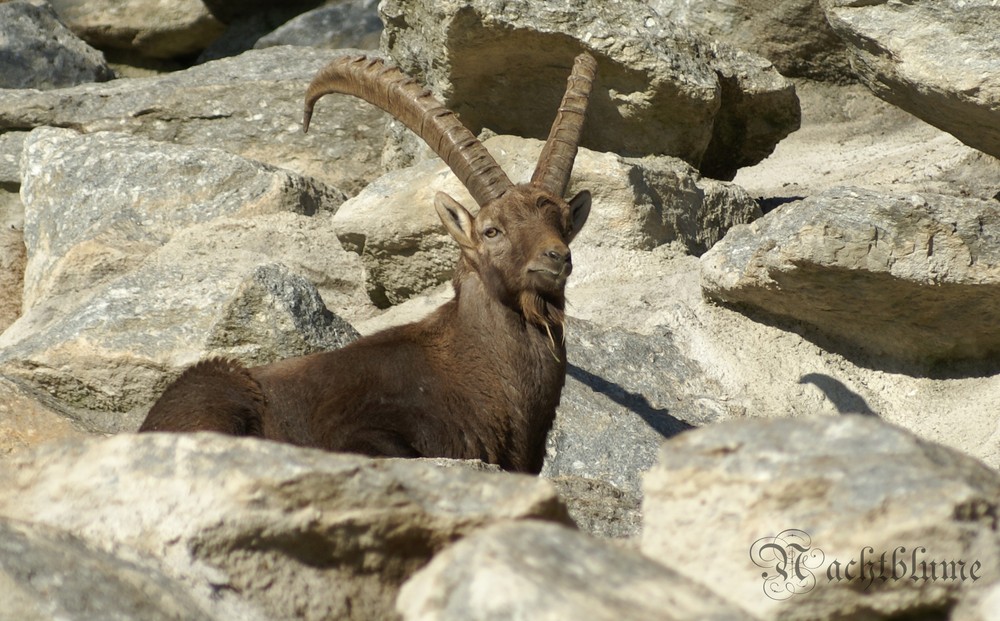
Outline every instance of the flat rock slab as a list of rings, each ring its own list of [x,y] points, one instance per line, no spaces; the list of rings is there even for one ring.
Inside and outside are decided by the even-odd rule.
[[[731,179],[739,167],[754,164],[768,155],[782,138],[799,127],[799,105],[793,88],[766,59],[705,41],[695,41],[689,33],[656,14],[648,4],[634,0],[594,3],[589,1],[509,3],[498,0],[450,0],[435,2],[392,0],[379,5],[385,25],[384,48],[407,73],[422,78],[476,133],[485,126],[498,133],[545,139],[560,102],[574,56],[587,50],[598,60],[598,75],[581,144],[587,148],[629,156],[668,155],[679,157],[715,179]]]
[[[308,134],[302,134],[302,106],[306,88],[315,73],[338,54],[327,50],[282,46],[247,52],[239,56],[211,62],[167,75],[119,80],[41,92],[33,90],[0,90],[0,131],[23,130],[43,126],[70,127],[90,134],[101,130],[128,133],[156,141],[215,148],[307,175],[354,194],[380,173],[386,114],[356,97],[330,96],[323,99],[324,109],[312,125]]]
[[[405,621],[506,621],[512,619],[615,621],[680,620],[749,621],[753,618],[713,593],[705,587],[637,553],[596,540],[556,524],[525,522],[492,526],[465,539],[440,554],[403,586],[396,608]]]
[[[723,240],[701,258],[703,291],[710,299],[760,312],[783,323],[803,322],[841,350],[912,363],[984,358],[1000,351],[1000,207],[995,201],[932,195],[893,196],[870,191],[840,188],[783,207],[746,226],[735,226]]]
[[[83,83],[107,81],[115,76],[100,52],[92,48],[77,37],[61,22],[53,9],[48,5],[37,6],[27,2],[9,2],[0,5],[0,23],[4,27],[3,37],[0,41],[0,89],[32,88],[37,89],[61,88]]]
[[[958,138],[962,142],[1000,158],[1000,36],[1000,5],[991,0],[921,0],[906,2],[886,0],[822,0],[831,27],[847,42],[853,69],[865,84],[878,96]]]
[[[997,532],[1000,473],[952,449],[919,440],[910,433],[874,418],[857,415],[727,422],[687,432],[663,445],[658,464],[644,479],[644,523],[641,548],[645,554],[707,585],[760,619],[783,620],[937,618],[946,618],[955,602],[1000,580],[1000,537]]]
[[[56,619],[138,619],[153,621],[167,621],[179,619],[206,621],[212,619],[183,590],[180,584],[164,576],[155,566],[139,565],[95,549],[76,537],[45,526],[0,518],[0,590],[3,594],[3,605],[0,609],[0,621],[49,621]]]
[[[181,583],[190,599],[217,619],[391,620],[398,587],[434,555],[455,540],[498,521],[533,519],[570,523],[552,485],[536,477],[482,471],[473,463],[426,460],[377,460],[213,434],[139,434],[53,445],[23,452],[0,463],[0,515],[58,529],[82,540],[91,548],[129,560],[158,563],[168,577]]]

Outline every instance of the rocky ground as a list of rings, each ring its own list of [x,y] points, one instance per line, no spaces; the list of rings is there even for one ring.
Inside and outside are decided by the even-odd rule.
[[[397,0],[348,2],[244,3],[186,1],[120,12],[114,2],[0,3],[0,119],[0,600],[0,619],[900,619],[1000,619],[1000,418],[1000,157],[999,6],[991,0],[905,3],[795,0],[716,2],[533,3]],[[200,357],[225,354],[252,364],[338,346],[362,334],[419,317],[447,298],[454,250],[429,206],[435,191],[465,192],[444,166],[383,114],[350,98],[324,97],[307,136],[299,128],[302,93],[311,76],[343,48],[378,46],[379,51],[422,79],[477,132],[513,179],[529,176],[574,54],[585,48],[599,58],[599,81],[570,189],[594,192],[594,211],[573,248],[567,378],[541,477],[508,474],[478,462],[370,460],[245,439],[131,434],[168,381]]]

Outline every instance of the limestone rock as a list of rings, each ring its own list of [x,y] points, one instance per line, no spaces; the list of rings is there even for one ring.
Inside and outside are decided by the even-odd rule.
[[[291,45],[319,47],[333,49],[349,48],[366,49],[378,49],[380,36],[383,28],[377,12],[378,0],[345,0],[311,10],[292,19],[258,40],[254,47],[258,49],[278,45]]]
[[[557,476],[549,479],[558,491],[560,499],[566,506],[570,517],[581,531],[600,538],[623,540],[632,540],[640,534],[642,525],[641,506],[641,499],[639,494],[621,489],[606,481],[578,476]]]
[[[837,82],[847,81],[853,78],[844,44],[830,26],[820,5],[813,0],[683,0],[651,0],[650,5],[662,16],[710,39],[722,41],[767,59],[785,76]]]
[[[35,395],[7,378],[0,377],[0,459],[14,452],[25,450],[49,441],[87,436],[86,431],[44,403]]]
[[[847,42],[853,68],[862,82],[880,97],[956,137],[960,140],[995,157],[1000,157],[1000,37],[1000,7],[993,0],[919,0],[910,2],[835,0],[822,0],[831,27]]]
[[[248,52],[238,57],[205,64],[167,75],[83,85],[54,91],[0,90],[0,131],[48,126],[73,127],[87,134],[102,131],[123,132],[161,142],[216,148],[309,176],[352,194],[381,173],[380,157],[384,141],[385,114],[357,98],[331,95],[322,99],[309,134],[301,134],[302,102],[309,80],[336,54],[308,48],[277,47]]]
[[[469,536],[437,556],[403,586],[396,607],[404,621],[498,621],[512,619],[560,620],[564,619],[613,620],[751,620],[749,615],[724,601],[703,586],[637,553],[616,547],[554,524],[520,522],[493,526]]]
[[[725,239],[702,257],[703,292],[711,299],[763,312],[784,322],[804,322],[840,349],[911,363],[986,357],[1000,351],[1000,313],[1000,250],[1000,205],[992,201],[933,195],[892,196],[871,191],[840,188],[785,206],[746,226],[734,227]]]
[[[1000,476],[982,463],[945,447],[925,442],[872,416],[840,416],[729,422],[692,431],[664,444],[657,464],[644,481],[642,552],[703,583],[760,619],[902,618],[910,614],[944,618],[956,601],[995,581],[1000,569],[1000,540],[996,531]]]
[[[155,568],[128,562],[90,547],[78,538],[44,526],[0,518],[0,589],[3,593],[4,604],[0,611],[0,621],[48,621],[55,619],[138,619],[153,621],[168,621],[182,618],[194,621],[208,621],[212,618],[191,600],[176,581],[167,578]]]
[[[706,377],[699,364],[683,355],[668,333],[641,335],[619,329],[604,329],[585,321],[571,320],[567,330],[567,378],[553,427],[548,436],[543,475],[553,477],[570,475],[605,481],[629,494],[640,494],[641,475],[652,466],[661,442],[693,426],[714,422],[724,416],[724,408],[711,396],[718,391],[716,383]]]
[[[26,141],[22,166],[23,183],[21,193],[25,206],[25,243],[29,257],[25,273],[24,306],[28,310],[41,299],[86,289],[107,282],[135,267],[146,255],[169,239],[177,230],[228,215],[242,217],[291,211],[311,215],[321,210],[334,210],[342,199],[340,192],[309,179],[217,150],[158,143],[118,133],[78,134],[72,130],[44,129],[33,132]]]
[[[156,0],[50,0],[54,9],[76,34],[96,48],[132,51],[146,57],[161,59],[189,56],[198,52],[222,32],[222,24],[212,16],[200,0],[175,0],[169,3]]]
[[[207,434],[141,434],[65,444],[21,453],[0,464],[0,515],[56,528],[83,540],[89,546],[128,560],[159,559],[166,576],[181,583],[193,602],[218,619],[359,619],[372,620],[391,619],[398,586],[449,543],[494,522],[529,518],[567,523],[565,511],[548,482],[535,477],[443,467],[421,460],[377,460],[305,449],[277,443]]]
[[[3,25],[4,35],[0,42],[0,89],[14,89],[23,88],[46,89],[60,88],[88,82],[106,81],[114,77],[114,73],[105,61],[101,53],[87,45],[66,28],[50,5],[37,6],[26,2],[16,1],[0,4],[0,21]]]
[[[449,0],[441,3],[422,0],[392,0],[379,5],[385,25],[384,48],[405,71],[424,80],[475,133],[485,127],[502,134],[545,139],[563,92],[573,57],[584,49],[592,53],[598,61],[598,80],[581,146],[628,156],[665,155],[677,156],[705,172],[705,166],[731,180],[738,166],[768,155],[744,151],[745,144],[771,141],[771,147],[797,127],[798,103],[793,90],[767,63],[743,62],[741,71],[732,73],[742,106],[758,99],[757,92],[777,85],[788,117],[795,117],[795,124],[783,124],[767,136],[745,141],[736,125],[720,124],[741,135],[721,145],[731,135],[713,133],[720,107],[727,108],[735,99],[721,90],[716,69],[691,36],[658,16],[646,3],[631,0],[619,2],[507,3],[496,0]],[[711,161],[705,156],[711,142],[716,142]],[[772,121],[782,115],[770,113]]]
[[[587,224],[573,245],[594,245],[646,250],[676,241],[695,253],[703,252],[719,240],[731,226],[758,218],[760,211],[753,199],[737,186],[702,178],[689,165],[669,157],[628,158],[582,149],[577,155],[567,197],[585,188],[592,192],[594,205]],[[366,266],[369,293],[376,304],[383,307],[400,302],[450,277],[458,252],[433,210],[433,198],[437,191],[445,191],[475,212],[478,207],[445,164],[438,161],[425,161],[410,168],[388,173],[343,205],[333,219],[343,246],[361,254]],[[542,147],[541,141],[499,135],[484,142],[514,183],[529,181]]]
[[[0,337],[0,371],[51,395],[62,407],[98,430],[112,432],[137,428],[146,411],[169,381],[188,365],[211,355],[231,356],[248,364],[263,364],[282,358],[335,348],[353,339],[356,334],[348,324],[327,310],[313,284],[268,256],[250,252],[233,252],[224,258],[193,246],[182,236],[148,256],[138,268],[82,298],[67,296],[50,298],[22,317]]]

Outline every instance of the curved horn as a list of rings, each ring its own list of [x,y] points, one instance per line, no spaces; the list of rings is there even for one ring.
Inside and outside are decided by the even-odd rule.
[[[576,57],[571,75],[568,79],[566,91],[531,180],[533,184],[540,186],[557,196],[562,197],[568,184],[582,131],[590,94],[597,67],[595,59],[587,53],[583,53]]]
[[[388,65],[381,59],[362,56],[345,56],[332,61],[315,76],[307,91],[303,117],[304,132],[308,130],[315,102],[328,93],[343,93],[357,96],[387,112],[421,137],[448,165],[479,205],[483,206],[503,195],[513,184],[479,140],[458,120],[457,116],[433,97],[428,90],[394,66]]]

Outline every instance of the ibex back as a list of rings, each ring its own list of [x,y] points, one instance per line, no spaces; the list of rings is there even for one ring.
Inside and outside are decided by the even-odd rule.
[[[423,320],[368,336],[340,349],[247,368],[231,360],[213,359],[194,365],[171,384],[150,411],[140,431],[209,431],[256,436],[305,446],[377,456],[477,458],[509,470],[537,473],[542,468],[546,435],[551,427],[565,378],[564,289],[573,265],[568,245],[587,220],[591,194],[582,191],[567,202],[563,197],[575,157],[596,67],[595,59],[584,53],[576,59],[563,100],[530,183],[514,185],[474,135],[415,81],[377,59],[347,56],[334,61],[317,74],[306,94],[304,122],[306,131],[317,99],[334,91],[358,96],[385,110],[421,136],[451,168],[481,207],[475,216],[448,195],[439,192],[434,201],[438,216],[461,250],[453,281],[455,297]]]

